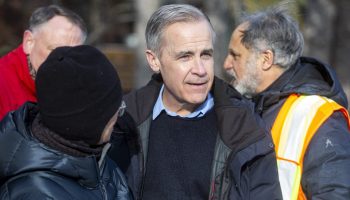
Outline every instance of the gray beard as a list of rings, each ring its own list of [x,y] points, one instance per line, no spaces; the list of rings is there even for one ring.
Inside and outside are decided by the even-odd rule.
[[[255,73],[250,73],[246,75],[243,80],[242,80],[235,85],[236,90],[238,91],[244,96],[248,98],[252,98],[256,93],[256,89],[260,83],[258,75]]]
[[[247,98],[252,98],[256,93],[256,89],[261,82],[261,79],[258,74],[256,69],[255,64],[253,61],[249,61],[246,66],[248,74],[247,72],[242,79],[238,80],[236,79],[236,75],[234,71],[228,71],[228,73],[232,79],[230,83],[238,92]]]

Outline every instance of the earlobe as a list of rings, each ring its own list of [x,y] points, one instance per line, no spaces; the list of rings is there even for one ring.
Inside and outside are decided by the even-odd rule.
[[[27,29],[24,33],[23,38],[22,45],[23,43],[23,49],[25,53],[26,54],[30,54],[34,45],[34,38],[32,32],[28,30]]]
[[[158,73],[160,72],[160,63],[158,59],[158,58],[155,53],[150,50],[146,50],[146,56],[148,63],[151,68],[153,72]]]

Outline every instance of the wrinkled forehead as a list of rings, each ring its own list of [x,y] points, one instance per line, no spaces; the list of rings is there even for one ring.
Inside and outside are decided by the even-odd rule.
[[[167,25],[167,27],[163,29],[163,30],[160,35],[160,46],[164,45],[168,39],[172,39],[174,38],[169,38],[169,35],[185,36],[199,36],[197,37],[209,36],[210,38],[211,43],[214,44],[215,33],[214,32],[211,26],[206,20],[203,19],[201,20],[181,21]]]

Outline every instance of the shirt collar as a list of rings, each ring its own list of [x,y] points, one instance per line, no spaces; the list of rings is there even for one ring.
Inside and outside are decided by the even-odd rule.
[[[162,96],[164,89],[164,84],[163,84],[160,91],[155,105],[154,106],[153,110],[153,114],[152,118],[153,120],[158,117],[163,110],[169,115],[172,116],[178,116],[184,118],[198,118],[204,116],[214,105],[214,100],[211,94],[209,93],[208,92],[208,96],[204,102],[193,112],[185,116],[181,116],[176,113],[169,110],[165,108],[165,107],[162,100]]]

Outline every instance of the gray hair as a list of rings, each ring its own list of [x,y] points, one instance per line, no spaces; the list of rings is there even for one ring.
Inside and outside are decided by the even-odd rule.
[[[298,25],[288,13],[286,7],[281,6],[269,8],[268,10],[259,12],[243,18],[242,22],[247,22],[247,28],[243,32],[241,42],[246,48],[255,50],[256,52],[267,50],[271,50],[274,54],[274,64],[279,65],[282,69],[287,69],[294,64],[301,55],[303,50],[304,42],[303,36],[298,27]]]
[[[87,36],[87,29],[85,23],[81,17],[72,11],[57,5],[50,5],[48,6],[40,7],[35,10],[32,14],[29,20],[29,27],[28,29],[33,32],[36,28],[52,19],[53,17],[57,16],[61,16],[65,17],[68,21],[75,25],[79,27],[82,33],[82,41],[86,41],[85,40]]]
[[[201,11],[197,8],[193,6],[185,4],[172,4],[168,5],[161,6],[157,11],[155,11],[152,15],[148,21],[145,33],[146,41],[147,48],[159,55],[161,51],[162,37],[163,32],[168,26],[178,22],[195,22],[203,20],[207,21],[209,25],[212,32],[212,41],[214,44],[215,38],[215,33],[212,25],[208,17]]]

